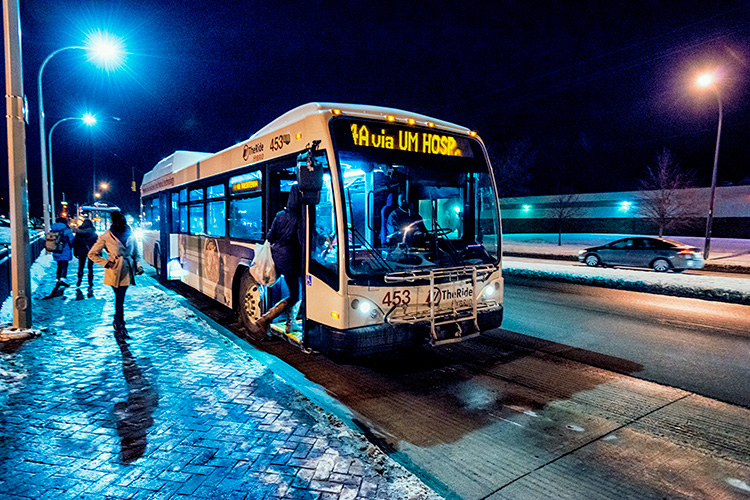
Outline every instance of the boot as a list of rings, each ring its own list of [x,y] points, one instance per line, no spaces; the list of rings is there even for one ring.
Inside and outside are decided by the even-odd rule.
[[[286,310],[288,304],[288,300],[284,299],[275,305],[255,322],[255,327],[256,333],[261,333],[265,335],[268,333],[268,328],[272,321]]]
[[[130,338],[125,327],[125,321],[115,318],[113,323],[114,333],[115,331],[115,336],[119,336],[121,338]]]
[[[298,303],[291,307],[287,312],[286,329],[285,327],[286,334],[290,334],[295,331],[297,324],[297,320],[299,311],[299,307],[300,301]]]

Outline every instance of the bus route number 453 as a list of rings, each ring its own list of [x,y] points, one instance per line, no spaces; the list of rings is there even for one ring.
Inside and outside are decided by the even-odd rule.
[[[407,290],[396,290],[387,292],[382,301],[382,304],[389,306],[405,306],[409,304],[411,300],[410,290],[406,289]]]

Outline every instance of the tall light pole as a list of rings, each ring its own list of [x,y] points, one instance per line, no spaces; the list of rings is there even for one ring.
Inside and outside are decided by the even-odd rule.
[[[711,189],[710,190],[710,198],[707,219],[704,250],[704,259],[708,260],[709,256],[715,198],[715,194],[717,179],[717,174],[719,151],[723,114],[723,106],[720,93],[717,84],[717,79],[714,72],[700,74],[696,81],[698,87],[712,89],[715,93],[718,104],[718,125],[715,150],[713,165]]]
[[[81,117],[69,117],[58,120],[51,128],[48,137],[49,149],[48,147],[49,163],[49,188],[50,204],[52,208],[52,213],[55,214],[55,206],[54,185],[52,145],[52,139],[53,133],[57,126],[64,122],[72,120],[80,120],[89,127],[93,126],[97,123],[96,118],[92,115],[87,113]]]
[[[123,53],[122,42],[102,32],[94,32],[88,38],[89,46],[71,46],[58,49],[47,56],[40,67],[37,77],[38,91],[38,104],[40,135],[41,165],[42,169],[43,206],[44,227],[47,232],[50,228],[50,200],[48,178],[48,169],[44,106],[43,105],[43,90],[42,85],[43,73],[46,66],[53,57],[61,52],[68,50],[81,50],[90,51],[91,59],[99,61],[107,69],[113,68],[122,63]]]
[[[11,288],[13,315],[13,326],[17,329],[28,329],[31,325],[31,294],[29,234],[28,225],[28,199],[25,136],[26,115],[22,71],[20,18],[18,0],[3,0],[3,20],[6,90],[5,96],[6,106],[8,165],[10,200],[11,234]],[[5,332],[0,332],[7,339]]]

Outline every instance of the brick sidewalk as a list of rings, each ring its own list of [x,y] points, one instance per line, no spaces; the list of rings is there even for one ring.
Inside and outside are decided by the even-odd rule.
[[[0,498],[236,498],[355,499],[440,498],[419,480],[355,432],[302,396],[239,346],[223,336],[147,276],[127,291],[126,319],[131,338],[118,344],[112,333],[113,293],[101,283],[103,272],[98,267],[93,297],[77,296],[75,286],[66,290],[64,297],[44,298],[54,286],[54,267],[44,255],[36,264],[46,273],[33,298],[34,327],[43,334],[22,344],[0,344]]]

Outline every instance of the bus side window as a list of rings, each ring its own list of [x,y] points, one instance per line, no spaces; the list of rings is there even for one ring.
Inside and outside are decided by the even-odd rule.
[[[239,198],[231,199],[230,203],[229,218],[229,230],[231,238],[247,239],[257,241],[261,241],[263,237],[262,230],[262,222],[263,218],[262,213],[262,197],[259,195],[251,197]]]

